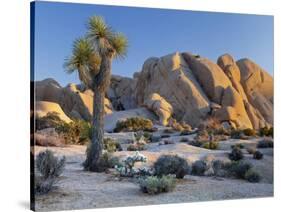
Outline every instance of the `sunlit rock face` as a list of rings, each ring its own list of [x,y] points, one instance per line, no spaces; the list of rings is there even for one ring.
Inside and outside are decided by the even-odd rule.
[[[160,58],[150,58],[145,61],[143,65],[142,70],[138,75],[138,77],[135,94],[138,105],[142,105],[147,100],[151,94],[156,93],[165,99],[173,107],[173,116],[178,120],[183,120],[192,126],[196,126],[206,115],[210,111],[209,100],[199,83],[196,79],[192,71],[181,54],[177,52]]]
[[[156,124],[167,125],[170,119],[175,119],[179,122],[184,122],[192,127],[196,127],[209,117],[213,117],[224,123],[228,123],[237,128],[243,129],[248,128],[258,129],[262,127],[273,125],[273,78],[266,71],[249,59],[241,59],[237,61],[229,54],[224,54],[219,57],[215,63],[206,58],[186,52],[182,53],[177,52],[161,57],[152,57],[147,59],[139,72],[135,72],[133,78],[112,75],[111,83],[106,93],[106,97],[104,106],[109,128],[114,128],[110,120],[118,120],[123,117],[140,116],[153,118]],[[47,108],[53,108],[61,113],[62,118],[69,119],[83,119],[90,122],[93,111],[93,92],[82,85],[69,84],[65,87],[60,86],[54,79],[47,79],[35,82],[36,96],[36,101],[57,104]],[[46,112],[40,110],[37,114]]]
[[[65,87],[61,87],[58,82],[53,79],[48,79],[44,80],[35,82],[35,101],[42,101],[46,102],[55,103],[59,106],[65,115],[71,119],[82,119],[87,121],[91,121],[93,110],[93,93],[91,90],[83,88],[83,86],[74,84],[73,83],[69,84]],[[109,100],[106,97],[104,106],[105,110],[105,114],[112,113],[113,108]]]

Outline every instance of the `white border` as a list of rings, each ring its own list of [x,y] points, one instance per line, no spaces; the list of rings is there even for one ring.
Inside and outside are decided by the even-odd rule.
[[[0,149],[1,165],[0,184],[1,198],[0,211],[22,211],[28,209],[29,195],[29,0],[1,0],[0,24],[1,28],[0,51],[1,71],[0,78],[1,92],[1,125],[1,144]],[[275,198],[270,198],[243,200],[220,201],[193,203],[121,208],[115,208],[114,211],[124,212],[133,210],[137,212],[145,210],[154,210],[169,211],[173,210],[184,211],[222,211],[233,212],[249,210],[254,211],[273,211],[279,206],[278,201],[280,201],[280,165],[281,161],[280,140],[281,136],[277,129],[280,125],[280,96],[281,84],[279,71],[281,70],[280,60],[281,56],[280,51],[280,40],[281,36],[280,29],[281,25],[280,16],[281,12],[278,4],[278,0],[212,0],[165,0],[124,0],[120,1],[114,0],[73,0],[70,2],[103,4],[131,6],[182,9],[202,11],[209,11],[242,13],[274,15],[275,29],[274,33],[275,41],[275,50],[274,48],[275,61],[274,65],[275,69],[274,75],[275,83],[275,179],[274,185]],[[88,211],[110,211],[114,209],[85,210]],[[59,2],[69,2],[60,0]]]

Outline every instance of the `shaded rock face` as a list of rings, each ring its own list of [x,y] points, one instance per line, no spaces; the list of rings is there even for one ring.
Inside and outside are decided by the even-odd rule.
[[[133,93],[136,84],[136,80],[127,77],[123,77],[115,75],[114,74],[111,78],[111,82],[110,87],[107,92],[107,96],[108,98],[111,102],[114,109],[115,110],[119,111],[120,110],[125,110],[129,109],[136,108],[136,102]]]
[[[224,90],[224,92],[221,103],[222,106],[223,107],[215,112],[215,117],[219,119],[222,122],[226,121],[230,121],[235,124],[236,128],[253,128],[252,124],[245,109],[244,103],[242,98],[240,94],[236,91],[236,89],[230,86]]]
[[[173,109],[169,102],[168,102],[162,97],[158,94],[157,93],[153,93],[144,101],[144,105],[149,109],[155,113],[159,118],[159,124],[166,126],[168,123],[168,121],[171,116],[173,112]]]
[[[187,53],[182,53],[183,56],[187,62],[190,68],[194,74],[196,78],[202,87],[204,91],[211,101],[216,102],[214,103],[220,104],[223,93],[226,88],[232,85],[229,79],[218,65],[205,58],[197,58],[192,55],[193,54]]]
[[[189,67],[180,53],[176,53],[159,58],[150,58],[144,62],[141,72],[137,74],[137,81],[135,94],[136,100],[138,105],[142,105],[148,99],[151,94],[156,93],[165,99],[173,108],[174,116],[177,120],[184,121],[192,126],[197,126],[201,119],[203,119],[210,110],[209,104],[209,100],[202,89]]]
[[[262,127],[268,126],[270,125],[264,118],[261,114],[259,110],[252,105],[252,100],[251,96],[249,102],[248,94],[249,92],[246,93],[243,86],[241,85],[245,83],[245,79],[251,74],[247,74],[243,73],[242,79],[241,76],[242,74],[239,67],[236,63],[232,56],[228,54],[225,54],[219,57],[217,62],[218,64],[222,69],[230,80],[232,84],[232,85],[242,98],[244,102],[244,107],[251,122],[254,129],[258,129]],[[252,69],[252,73],[257,72]],[[248,87],[246,91],[249,91]]]
[[[87,121],[91,120],[93,109],[93,93],[90,89],[86,90],[82,86],[74,84],[70,84],[65,87],[61,87],[55,80],[51,79],[45,79],[47,80],[39,81],[35,82],[35,89],[36,101],[45,101],[52,103],[56,103],[67,116],[71,119],[83,119]],[[109,100],[105,98],[105,114],[111,113],[113,109]]]

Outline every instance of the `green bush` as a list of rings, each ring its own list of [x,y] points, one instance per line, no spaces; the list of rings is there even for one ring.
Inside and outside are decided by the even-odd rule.
[[[104,148],[104,149],[108,151],[109,152],[122,151],[122,147],[121,147],[120,143],[110,138],[106,138],[103,140]]]
[[[42,152],[40,152],[36,158],[36,167],[39,172],[44,179],[50,178],[54,178],[60,176],[65,166],[65,157],[64,157],[60,159],[56,157],[52,151],[48,150]]]
[[[238,178],[245,179],[245,176],[246,172],[252,168],[252,164],[248,163],[249,162],[239,161],[233,161],[230,165],[230,167],[228,169],[229,172],[233,175]]]
[[[255,136],[256,135],[256,131],[252,129],[248,128],[243,130],[244,135],[249,136]]]
[[[152,176],[148,176],[150,177],[140,179],[139,184],[140,184],[140,188],[142,192],[147,193],[152,195],[155,194],[172,191],[175,187],[176,183],[174,178],[170,176],[164,176],[160,177]]]
[[[64,121],[60,119],[59,114],[56,112],[49,112],[43,117],[36,117],[35,122],[35,126],[36,130],[41,130],[47,128],[56,128],[56,127],[64,124],[65,123]]]
[[[87,144],[90,140],[92,136],[92,129],[90,123],[87,122],[82,120],[73,120],[72,122],[68,123],[64,123],[56,127],[56,131],[61,134],[63,134],[65,140],[67,144],[78,144],[82,145]]]
[[[190,172],[194,175],[203,176],[205,171],[207,170],[207,165],[205,161],[201,160],[199,160],[195,161],[192,165],[192,172]]]
[[[182,178],[187,174],[189,173],[190,169],[190,168],[186,160],[183,158],[176,155],[161,155],[154,164],[155,173],[157,176],[161,176],[165,175],[174,174],[176,175],[176,178]]]
[[[256,183],[260,181],[261,179],[261,177],[259,173],[253,169],[249,169],[245,174],[245,179],[250,182],[252,183]]]
[[[153,125],[152,121],[151,120],[139,117],[132,117],[134,118],[129,118],[123,121],[118,121],[114,130],[114,132],[123,132],[140,131],[152,131]]]
[[[259,151],[255,151],[253,155],[253,158],[257,160],[261,160],[263,158],[263,154]]]
[[[244,155],[240,148],[238,147],[234,147],[231,152],[230,154],[229,152],[229,159],[235,161],[237,161],[243,159]]]
[[[269,136],[273,137],[273,132],[274,134],[273,127],[269,128],[267,127],[263,127],[265,128],[260,128],[259,132],[260,136]]]
[[[238,129],[233,129],[230,134],[231,138],[234,139],[241,139],[243,135],[242,131]]]
[[[209,142],[205,142],[202,146],[203,148],[208,149],[214,150],[218,148],[219,145],[218,142],[210,141]]]
[[[274,145],[272,140],[270,139],[265,139],[267,138],[264,139],[259,141],[257,145],[258,148],[273,148]]]

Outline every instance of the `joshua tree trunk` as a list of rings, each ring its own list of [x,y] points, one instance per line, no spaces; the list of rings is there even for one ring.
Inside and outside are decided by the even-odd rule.
[[[104,130],[104,103],[105,93],[110,83],[111,73],[111,57],[103,57],[101,62],[100,71],[94,78],[93,83],[94,98],[92,126],[93,126],[92,136],[92,140],[88,150],[87,151],[87,158],[84,164],[85,169],[91,171],[103,171],[103,167],[100,167],[99,163],[102,155],[103,146]]]

